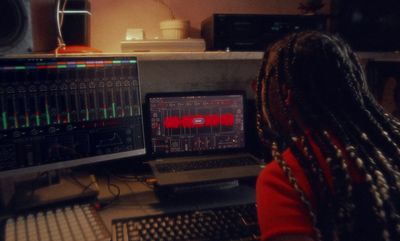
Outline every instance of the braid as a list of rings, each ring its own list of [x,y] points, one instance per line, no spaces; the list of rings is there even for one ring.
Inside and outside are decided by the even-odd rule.
[[[265,81],[270,78],[272,75],[271,71],[266,72],[265,68],[262,67],[259,73],[256,88],[256,108],[257,112],[256,119],[256,125],[257,133],[261,141],[261,143],[268,147],[273,143],[269,140],[278,140],[277,134],[267,127],[262,117],[262,111],[268,111],[270,108],[267,103],[263,104],[262,96],[266,96],[267,89],[269,89],[269,82]],[[265,51],[263,58],[262,66],[265,66],[268,61],[269,54],[269,50]],[[262,83],[265,83],[266,88],[262,88]],[[268,125],[272,125],[269,122]],[[268,121],[270,120],[265,120]]]
[[[272,145],[272,156],[279,164],[291,184],[308,210],[318,240],[400,240],[400,173],[399,168],[400,162],[400,122],[395,118],[384,111],[373,98],[368,89],[362,67],[357,57],[339,37],[316,32],[301,32],[287,37],[273,45],[263,59],[263,66],[258,78],[257,89],[257,124],[261,138],[266,138],[263,124],[262,111],[267,115],[268,126],[278,132],[274,137],[283,140],[296,158],[308,179],[317,204],[315,209],[306,197],[289,166],[279,152],[277,144]],[[328,189],[329,184],[317,158],[317,153],[311,142],[316,144],[326,161],[332,175],[332,190]],[[284,84],[292,91],[296,106],[301,114],[301,122],[291,106],[285,105]],[[376,224],[375,230],[369,230],[365,235],[361,228],[363,222],[371,222]],[[355,179],[351,166],[363,177],[363,182],[354,187]],[[365,213],[367,221],[359,217],[359,213]],[[364,198],[367,203],[371,202],[371,207],[365,207]],[[367,189],[358,188],[361,184]],[[315,64],[310,69],[310,62]]]
[[[352,187],[350,177],[347,170],[347,165],[343,157],[341,152],[337,146],[332,144],[331,140],[326,131],[324,131],[322,136],[326,138],[314,138],[328,155],[327,159],[331,161],[327,162],[330,166],[333,173],[333,183],[336,189],[338,199],[334,202],[337,204],[335,208],[336,220],[333,224],[336,226],[345,225],[351,218],[351,213],[354,208],[351,204],[352,194]],[[350,224],[348,228],[340,228],[348,231],[338,234],[340,239],[345,239],[345,237],[349,235],[351,226]],[[296,89],[296,83],[292,81],[290,84]],[[287,73],[290,77],[290,68],[286,68]],[[305,103],[304,99],[300,97],[297,97],[301,100],[300,103]],[[305,112],[310,113],[310,108],[305,108]],[[318,123],[318,120],[314,119],[315,120],[308,120],[311,122]],[[320,178],[320,182],[327,184],[324,180]],[[293,66],[296,60],[295,59],[291,60]],[[314,116],[310,114],[305,116],[313,117]],[[302,104],[300,105],[304,107],[308,105]],[[317,166],[315,160],[314,162],[314,166]],[[312,133],[318,130],[312,130],[311,133]],[[289,79],[292,80],[291,76]],[[288,46],[291,44],[289,42]]]
[[[359,166],[363,165],[367,167],[366,181],[372,184],[370,188],[371,194],[375,199],[375,203],[374,210],[378,219],[383,226],[382,235],[385,239],[385,240],[389,240],[390,233],[398,237],[398,231],[395,231],[392,227],[390,232],[389,232],[388,227],[390,224],[390,222],[399,223],[399,220],[390,220],[391,219],[396,219],[396,217],[392,215],[386,215],[393,212],[398,213],[393,201],[393,198],[390,197],[389,191],[388,180],[389,180],[386,175],[386,179],[382,173],[389,168],[374,160],[380,161],[378,160],[383,157],[372,159],[370,153],[367,153],[367,163],[364,163],[361,159],[356,162]],[[371,150],[377,156],[381,155],[381,153],[369,139],[366,133],[361,133],[361,140],[365,143],[367,148]],[[358,127],[352,126],[356,129]],[[388,175],[391,173],[387,173]]]
[[[400,141],[400,133],[399,129],[400,127],[400,123],[390,115],[384,112],[383,108],[379,105],[377,103],[373,97],[369,96],[364,96],[365,100],[365,103],[371,111],[371,115],[382,125],[383,129],[388,131],[388,135],[393,139],[395,143],[399,143]]]
[[[259,80],[257,81],[256,90],[256,108],[257,112],[256,119],[256,126],[257,132],[262,143],[266,145],[267,147],[266,137],[265,139],[266,135],[264,132],[264,123],[261,116],[262,110],[263,108],[261,96],[265,95],[265,90],[263,93],[261,85],[264,81],[265,78],[267,78],[265,71],[265,68],[262,66],[266,66],[268,58],[268,51],[265,51],[263,58],[262,63],[259,74]]]
[[[327,185],[317,185],[322,182],[326,184],[326,180],[323,176],[321,168],[316,160],[315,155],[309,142],[304,136],[304,132],[299,128],[299,124],[290,118],[293,114],[285,104],[283,98],[284,94],[282,89],[278,88],[279,93],[279,103],[280,109],[283,113],[283,114],[289,118],[289,126],[293,129],[292,132],[297,132],[297,137],[295,136],[286,141],[287,146],[288,145],[299,162],[305,173],[309,178],[309,184],[313,193],[323,193],[327,196]],[[284,81],[291,85],[290,65],[293,61],[294,63],[293,48],[297,37],[295,33],[288,39],[288,43],[286,47],[278,53],[278,68],[284,71],[277,71],[277,79]],[[294,141],[298,141],[299,135],[302,140],[302,149],[301,151]],[[317,207],[318,211],[323,210],[321,206]],[[283,58],[283,53],[286,53],[287,58]],[[317,228],[322,225],[316,222]],[[322,204],[321,200],[318,200],[317,204]],[[315,197],[318,199],[321,197],[317,196]],[[319,189],[322,187],[321,192]]]

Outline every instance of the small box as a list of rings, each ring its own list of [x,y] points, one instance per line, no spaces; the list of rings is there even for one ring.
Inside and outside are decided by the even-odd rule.
[[[139,28],[128,28],[126,34],[126,39],[127,41],[134,40],[143,40],[144,38],[144,33],[143,29]]]

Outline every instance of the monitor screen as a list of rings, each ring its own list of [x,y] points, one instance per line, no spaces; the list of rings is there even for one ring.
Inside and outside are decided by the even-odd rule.
[[[27,58],[0,58],[0,171],[1,175],[27,171],[42,171],[141,155],[145,154],[143,125],[137,59],[133,57],[101,56],[94,57],[65,57]]]
[[[157,156],[178,154],[215,152],[239,149],[243,149],[245,144],[244,105],[245,97],[243,92],[232,92],[226,93],[208,92],[206,93],[168,93],[150,94],[146,96],[146,100],[149,110],[148,117],[151,124],[150,138],[151,144],[151,151],[153,155]]]

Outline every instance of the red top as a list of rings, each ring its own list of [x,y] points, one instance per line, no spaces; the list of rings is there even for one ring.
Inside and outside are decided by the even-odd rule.
[[[261,231],[261,241],[265,241],[274,236],[285,234],[300,234],[314,237],[314,232],[312,222],[306,206],[300,199],[298,194],[289,182],[282,169],[276,161],[272,161],[265,168],[258,177],[256,189],[256,196],[259,226]],[[304,172],[290,149],[288,149],[281,155],[291,169],[301,189],[303,190],[306,197],[315,208],[316,206],[316,201],[312,193],[310,185]],[[312,140],[311,145],[320,164],[321,168],[324,173],[331,190],[332,190],[332,176],[327,163],[320,150]],[[350,171],[350,175],[355,183],[359,183],[363,179],[360,174],[356,171],[356,167],[353,163],[347,162]],[[333,141],[336,145],[338,141]],[[339,144],[340,149],[344,150]]]

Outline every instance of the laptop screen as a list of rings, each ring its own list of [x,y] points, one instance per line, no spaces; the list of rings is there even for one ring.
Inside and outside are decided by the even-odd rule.
[[[150,145],[151,151],[154,156],[166,156],[181,155],[199,153],[213,153],[226,151],[241,150],[245,148],[245,140],[244,107],[245,97],[244,92],[203,92],[187,93],[165,93],[147,94],[146,99],[149,109],[148,116],[150,124]]]

